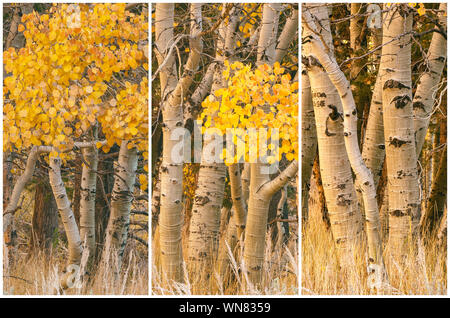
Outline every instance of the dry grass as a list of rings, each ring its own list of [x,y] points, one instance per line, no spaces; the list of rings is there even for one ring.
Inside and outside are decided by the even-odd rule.
[[[243,264],[228,253],[231,264],[232,274],[223,277],[215,270],[216,264],[204,268],[186,269],[186,264],[184,269],[185,277],[185,284],[175,283],[174,282],[168,283],[161,271],[159,242],[157,233],[152,243],[152,293],[159,295],[275,295],[293,295],[298,294],[298,261],[296,235],[293,234],[288,246],[282,249],[273,249],[268,234],[266,240],[266,244],[265,259],[263,271],[263,281],[260,288],[256,288],[250,284],[243,270]],[[186,261],[187,241],[186,237],[183,237],[183,246],[184,258]],[[220,248],[225,246],[222,237],[219,243]],[[291,233],[297,233],[295,228]],[[209,273],[209,275],[202,275],[202,273]]]
[[[148,264],[147,260],[130,249],[124,261],[120,275],[116,278],[113,271],[107,271],[99,270],[93,278],[66,290],[62,291],[59,286],[63,271],[67,252],[62,249],[45,252],[39,252],[32,255],[21,254],[14,264],[9,268],[9,272],[4,271],[4,277],[3,281],[4,289],[4,294],[13,295],[57,295],[61,294],[72,295],[143,295],[148,294]]]
[[[355,257],[353,268],[340,268],[336,255],[335,247],[330,231],[327,231],[325,224],[321,220],[317,219],[309,222],[303,230],[302,241],[302,295],[366,295],[371,294],[367,282],[367,256],[365,246],[360,246],[356,253],[363,257]],[[441,295],[447,293],[446,247],[438,245],[435,239],[430,239],[424,247],[411,251],[403,266],[397,263],[385,251],[384,256],[389,279],[390,287],[383,292],[387,294],[408,295]]]
[[[63,291],[59,288],[61,279],[67,260],[68,253],[64,230],[60,221],[58,225],[58,234],[50,249],[46,251],[36,249],[30,253],[29,240],[31,233],[31,220],[34,202],[33,191],[24,191],[23,196],[22,207],[15,215],[18,237],[18,248],[15,261],[11,263],[8,267],[4,266],[3,277],[3,290],[5,295],[57,295],[61,294],[70,295],[147,295],[149,278],[148,271],[148,250],[143,244],[129,238],[125,251],[121,271],[101,270],[93,270],[95,276],[74,287]],[[133,216],[133,220],[144,222],[148,219],[138,216]],[[137,206],[140,210],[144,210],[148,207],[144,206]],[[148,235],[140,233],[141,238],[146,239]],[[130,225],[130,231],[136,227]],[[120,273],[116,278],[114,272]]]

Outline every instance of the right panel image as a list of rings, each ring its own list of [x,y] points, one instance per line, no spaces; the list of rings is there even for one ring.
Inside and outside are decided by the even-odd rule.
[[[417,4],[304,3],[301,8],[302,62],[301,97],[302,141],[302,197],[301,294],[306,295],[447,295],[447,40],[447,3]]]

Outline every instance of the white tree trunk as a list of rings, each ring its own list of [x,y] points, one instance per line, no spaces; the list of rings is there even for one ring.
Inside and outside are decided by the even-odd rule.
[[[392,5],[383,20],[383,44],[381,60],[381,65],[386,68],[382,86],[384,134],[386,149],[387,175],[389,196],[389,247],[392,254],[396,257],[404,258],[408,251],[408,239],[414,231],[419,219],[419,189],[416,162],[416,153],[414,131],[411,84],[411,37],[410,32],[412,28],[412,14],[406,5]],[[397,39],[400,35],[404,35]],[[396,39],[389,43],[392,39]]]
[[[97,177],[98,155],[98,150],[96,146],[81,149],[85,163],[82,164],[81,188],[80,191],[80,233],[84,248],[87,248],[89,260],[92,260],[95,255],[96,250],[95,247],[95,208],[96,186]]]
[[[302,52],[307,69],[310,82],[314,109],[314,114],[317,131],[317,136],[320,172],[333,236],[339,255],[340,261],[344,264],[352,264],[354,247],[360,244],[360,234],[362,230],[361,217],[356,196],[348,155],[346,151],[344,137],[344,129],[341,116],[342,106],[338,92],[325,71],[318,61],[311,41],[317,32],[325,42],[327,53],[332,56],[334,50],[332,41],[327,8],[323,6],[308,7],[304,4],[302,14],[302,37],[303,41]],[[322,27],[315,32],[305,22],[305,13],[309,13],[319,21]],[[312,22],[311,18],[308,18],[308,23]]]
[[[194,73],[197,69],[202,49],[202,43],[200,35],[202,28],[201,4],[191,4],[190,55],[184,67],[184,72],[181,79],[177,81],[175,60],[170,47],[175,45],[173,32],[174,14],[174,4],[156,4],[155,20],[156,52],[159,64],[161,68],[160,79],[162,96],[163,128],[163,160],[161,166],[161,206],[159,218],[159,230],[161,250],[161,264],[164,277],[171,281],[183,282],[184,278],[182,267],[183,262],[182,253],[181,236],[183,219],[182,214],[182,196],[183,162],[173,157],[172,150],[179,141],[171,138],[173,131],[179,127],[183,126],[183,108],[182,103],[192,82]]]
[[[224,193],[226,170],[225,164],[211,162],[207,159],[217,155],[211,153],[209,145],[213,143],[214,137],[204,142],[201,162],[197,182],[197,189],[196,189],[189,230],[188,252],[189,266],[193,268],[202,268],[202,266],[211,266],[217,255],[220,227],[220,214]],[[238,20],[237,11],[234,7],[229,14],[229,22],[227,26],[223,21],[219,26],[217,30],[219,34],[216,50],[216,58],[219,62],[215,67],[211,92],[213,92],[226,86],[222,76],[223,64],[226,55],[232,55],[235,45],[235,31]]]
[[[426,62],[428,67],[424,73],[420,76],[419,83],[416,90],[413,101],[414,121],[414,129],[416,141],[416,154],[418,158],[422,149],[432,113],[436,95],[439,88],[439,82],[445,65],[447,54],[447,42],[441,33],[434,32],[432,38],[429,49],[428,50]],[[439,22],[446,28],[447,12],[447,3],[441,3],[439,9],[441,12],[438,13]]]
[[[314,34],[311,39],[312,43],[312,51],[314,55],[325,70],[337,90],[340,97],[343,108],[343,116],[345,148],[347,152],[351,167],[356,176],[356,187],[362,194],[364,203],[365,213],[366,228],[369,250],[369,266],[375,263],[383,276],[384,274],[384,263],[382,257],[382,249],[379,231],[380,226],[378,209],[376,197],[376,191],[372,175],[369,169],[364,164],[360,150],[357,134],[357,114],[356,107],[350,87],[350,84],[340,69],[333,56],[330,57],[325,51],[325,47],[318,37]],[[306,10],[304,23],[314,30],[315,26],[312,22],[312,17]]]
[[[110,216],[106,232],[105,247],[102,257],[102,263],[106,269],[111,268],[117,273],[120,269],[122,262],[123,253],[127,242],[130,217],[131,206],[133,199],[134,186],[136,181],[136,173],[138,157],[136,148],[128,149],[128,141],[122,141],[118,159],[114,166],[115,178],[112,191]]]
[[[68,258],[66,275],[64,275],[61,281],[61,285],[64,289],[72,287],[71,285],[79,274],[79,269],[83,248],[79,232],[71,206],[70,202],[67,195],[66,189],[61,176],[61,159],[58,157],[50,157],[49,160],[50,165],[49,176],[50,183],[65,230],[68,242],[68,248],[69,254]]]

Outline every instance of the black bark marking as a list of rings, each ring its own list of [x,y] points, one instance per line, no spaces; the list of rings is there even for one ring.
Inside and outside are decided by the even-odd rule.
[[[206,196],[197,196],[196,198],[195,196],[195,201],[198,205],[203,206],[209,202],[210,202],[210,199]]]
[[[389,213],[391,216],[398,217],[408,216],[409,215],[408,211],[410,212],[409,210],[405,211],[397,210],[392,210],[394,211],[390,211]]]
[[[342,244],[346,242],[348,240],[345,238],[338,238],[336,241],[337,244]]]
[[[393,146],[398,148],[405,144],[410,143],[410,141],[407,141],[399,139],[396,137],[390,137],[389,140],[390,145],[394,145]]]
[[[331,105],[327,105],[327,107],[331,109],[333,111],[329,114],[329,118],[334,121],[335,121],[340,118],[342,119],[342,116],[337,109],[337,107],[333,105],[329,104]]]
[[[410,101],[411,103],[411,98],[407,95],[402,95],[394,97],[391,103],[395,102],[395,107],[398,109],[403,109]]]
[[[413,103],[413,109],[415,109],[419,108],[422,109],[425,113],[425,105],[421,102],[417,101]],[[415,98],[422,98],[419,96],[417,97]]]
[[[385,82],[383,86],[383,90],[388,89],[402,89],[404,88],[409,89],[411,88],[398,81],[391,79]]]
[[[346,199],[345,198],[343,194],[339,194],[341,195],[338,195],[337,199],[337,203],[335,203],[339,206],[347,206],[351,205],[352,200]]]

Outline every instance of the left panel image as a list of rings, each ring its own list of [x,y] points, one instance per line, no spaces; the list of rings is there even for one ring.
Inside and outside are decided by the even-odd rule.
[[[13,4],[3,4],[3,269],[3,294],[61,295],[68,294],[148,294],[148,289],[148,119],[148,4],[51,4],[41,3]]]

